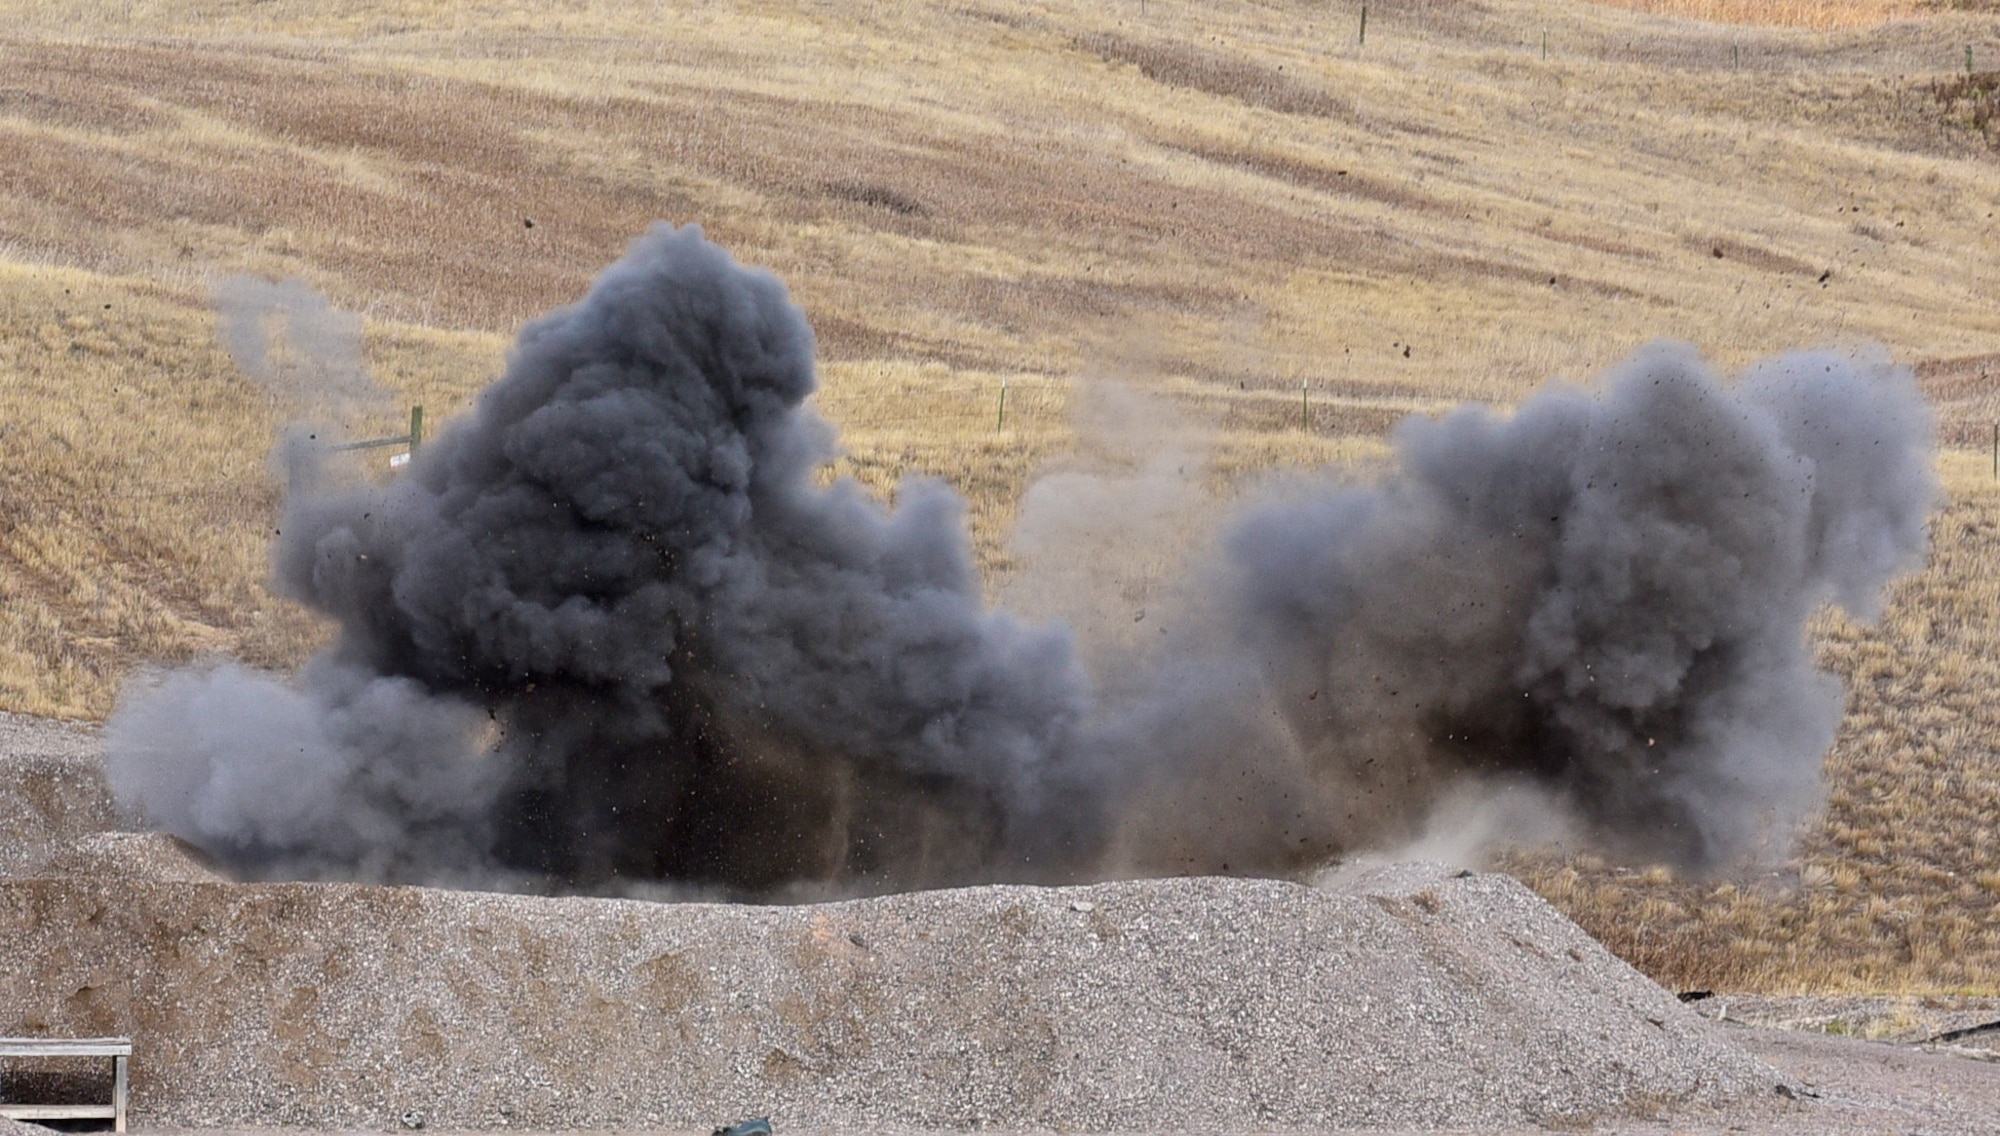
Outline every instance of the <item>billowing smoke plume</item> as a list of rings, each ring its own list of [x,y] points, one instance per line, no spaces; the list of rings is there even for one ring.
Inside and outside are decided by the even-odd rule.
[[[1029,624],[984,606],[958,498],[938,482],[910,481],[888,510],[853,483],[814,480],[834,453],[832,432],[802,403],[814,385],[812,334],[774,277],[739,267],[694,230],[658,228],[603,275],[585,299],[526,328],[505,374],[392,483],[294,492],[274,559],[281,587],[339,623],[339,641],[289,683],[231,666],[177,672],[130,690],[110,726],[113,788],[126,806],[249,873],[526,881],[562,888],[679,881],[766,893],[808,882],[852,889],[1174,871],[1288,872],[1414,836],[1439,805],[1485,787],[1553,800],[1603,843],[1699,868],[1752,853],[1810,806],[1841,706],[1838,685],[1810,664],[1803,623],[1823,601],[1871,614],[1886,579],[1920,561],[1932,501],[1928,415],[1906,372],[1833,354],[1788,355],[1721,386],[1685,348],[1648,348],[1591,391],[1552,388],[1505,418],[1474,409],[1400,428],[1395,471],[1373,487],[1302,483],[1259,499],[1227,526],[1220,563],[1143,664],[1089,677],[1065,626]]]
[[[1227,535],[1228,565],[1212,624],[1195,635],[1230,647],[1169,652],[1169,698],[1152,675],[1109,738],[1151,766],[1160,801],[1136,834],[1140,863],[1303,863],[1336,851],[1416,839],[1433,806],[1469,779],[1549,790],[1604,844],[1633,855],[1704,868],[1752,853],[1811,807],[1842,708],[1838,682],[1813,667],[1803,632],[1809,614],[1829,599],[1862,616],[1874,615],[1883,583],[1921,560],[1936,487],[1928,462],[1931,419],[1907,372],[1830,353],[1798,353],[1755,366],[1731,389],[1717,384],[1688,347],[1656,344],[1614,369],[1594,392],[1555,386],[1506,417],[1467,407],[1438,420],[1410,419],[1395,434],[1396,472],[1372,489],[1308,483],[1249,509]]]

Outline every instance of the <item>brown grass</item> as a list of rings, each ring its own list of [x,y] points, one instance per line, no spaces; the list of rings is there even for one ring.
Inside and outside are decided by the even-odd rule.
[[[1821,31],[1874,28],[1888,22],[1932,13],[1945,6],[1929,0],[1594,0],[1607,6],[1682,19],[1742,25],[1808,29]]]
[[[70,270],[0,265],[0,447],[0,706],[19,711],[71,717],[100,717],[132,663],[226,653],[271,667],[295,664],[320,635],[305,612],[271,595],[263,585],[265,554],[280,493],[264,458],[282,409],[239,373],[214,340],[207,311],[162,288]],[[466,338],[384,326],[372,336],[371,356],[381,379],[417,401],[462,402],[477,379],[465,367]],[[355,425],[388,434],[379,421]]]
[[[1932,90],[1944,116],[1983,138],[1990,147],[2000,151],[2000,71],[1973,71],[1961,77],[1934,82]]]
[[[1076,3],[736,5],[436,5],[416,0],[174,0],[60,5],[14,0],[0,36],[0,707],[99,718],[134,663],[223,652],[282,667],[324,632],[261,584],[276,491],[262,453],[281,414],[217,348],[207,291],[230,271],[301,275],[368,320],[367,360],[398,400],[350,428],[387,434],[412,400],[438,418],[471,397],[523,318],[569,300],[651,219],[690,220],[788,281],[818,330],[825,364],[819,406],[845,428],[845,471],[888,493],[909,472],[943,475],[966,493],[983,563],[1006,585],[1006,533],[1025,484],[1079,444],[1069,418],[1080,380],[1124,379],[1213,428],[1216,489],[1275,465],[1374,461],[1393,421],[1469,398],[1510,403],[1550,376],[1583,378],[1655,335],[1691,338],[1728,366],[1795,345],[1876,339],[1919,367],[1955,453],[1935,565],[1900,590],[1881,629],[1818,628],[1825,661],[1849,680],[1852,712],[1829,764],[1828,808],[1779,875],[1704,884],[1582,860],[1520,860],[1522,874],[1615,947],[1667,981],[1769,988],[1991,986],[2000,965],[1993,852],[1992,585],[2000,504],[1977,456],[2000,412],[2000,168],[1969,102],[1939,95],[1993,21],[1973,14],[1857,32],[1912,10],[1890,2],[1625,5],[1785,27],[1723,28],[1538,0],[1472,5],[1382,0],[1359,46],[1348,9],[1230,0]],[[1313,402],[1308,430],[1297,424],[1300,381]]]

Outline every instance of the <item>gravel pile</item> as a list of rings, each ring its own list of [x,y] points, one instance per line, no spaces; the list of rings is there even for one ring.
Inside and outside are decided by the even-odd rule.
[[[100,832],[73,837],[54,849],[35,873],[40,876],[125,877],[160,881],[221,883],[229,880],[205,853],[177,838],[161,833]]]
[[[570,1128],[694,1127],[766,1113],[785,1127],[1112,1129],[1573,1126],[1771,1095],[1779,1077],[1510,878],[1407,865],[1353,870],[1323,886],[1217,879],[1130,882],[1064,889],[986,887],[780,909],[333,885],[223,883],[195,851],[165,835],[117,832],[93,730],[0,713],[0,878],[0,964],[0,1034],[134,1036],[133,1107],[140,1124],[175,1126]]]
[[[101,733],[96,725],[0,711],[0,757],[57,757],[100,761],[103,750]]]
[[[406,1124],[467,1128],[686,1127],[769,1113],[783,1126],[1173,1130],[1177,1128],[1576,1125],[1669,1107],[1771,1096],[1777,1077],[1510,878],[1400,866],[1352,875],[1330,887],[1208,878],[1060,888],[986,887],[787,908],[515,896],[359,886],[198,884],[85,878],[0,882],[0,1033],[133,1034],[133,1106],[142,1124],[380,1128]]]
[[[0,712],[0,835],[0,878],[32,878],[50,876],[107,876],[190,882],[222,882],[226,879],[201,851],[167,834],[123,831],[103,775],[101,734],[93,727]]]
[[[39,874],[50,859],[62,853],[74,839],[117,827],[116,814],[102,774],[100,737],[94,729],[50,720],[0,712],[0,877]]]

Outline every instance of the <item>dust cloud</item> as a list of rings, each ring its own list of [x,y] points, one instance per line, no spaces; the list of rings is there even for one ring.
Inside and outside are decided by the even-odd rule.
[[[959,498],[941,482],[909,480],[889,508],[852,482],[815,479],[836,453],[835,434],[805,403],[815,384],[813,334],[777,279],[738,264],[693,228],[655,227],[581,301],[526,326],[503,375],[389,483],[319,475],[294,479],[273,555],[277,587],[336,622],[338,641],[290,678],[223,663],[152,674],[129,686],[108,729],[113,790],[126,810],[203,848],[244,876],[335,877],[580,890],[681,886],[774,898],[1004,880],[1052,881],[1189,872],[1306,875],[1336,859],[1425,839],[1479,800],[1508,801],[1616,854],[1714,870],[1775,849],[1815,803],[1842,691],[1811,663],[1804,623],[1825,602],[1870,617],[1888,580],[1921,564],[1935,486],[1929,414],[1908,373],[1879,358],[1803,352],[1762,363],[1726,384],[1686,346],[1648,346],[1587,389],[1555,385],[1506,415],[1473,406],[1397,428],[1393,468],[1373,483],[1298,478],[1221,512],[1192,502],[1186,470],[1203,456],[1184,431],[1145,444],[1120,478],[1066,472],[1030,489],[1016,548],[1031,559],[1096,563],[1194,518],[1215,548],[1138,619],[1126,594],[1070,591],[1076,622],[1023,618],[984,601]],[[1052,590],[1021,598],[1039,611],[1062,610],[1060,573]],[[1159,625],[1136,650],[1132,624]]]

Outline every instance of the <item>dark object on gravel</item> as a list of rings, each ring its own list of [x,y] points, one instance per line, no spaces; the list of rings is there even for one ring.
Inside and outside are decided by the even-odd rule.
[[[731,1126],[718,1127],[713,1130],[712,1136],[773,1136],[773,1128],[768,1118],[752,1118]]]
[[[1993,1021],[1964,1028],[1947,1031],[1925,1039],[1919,1044],[1950,1044],[1966,1038],[1985,1034],[2000,1032],[2000,1021]]]

